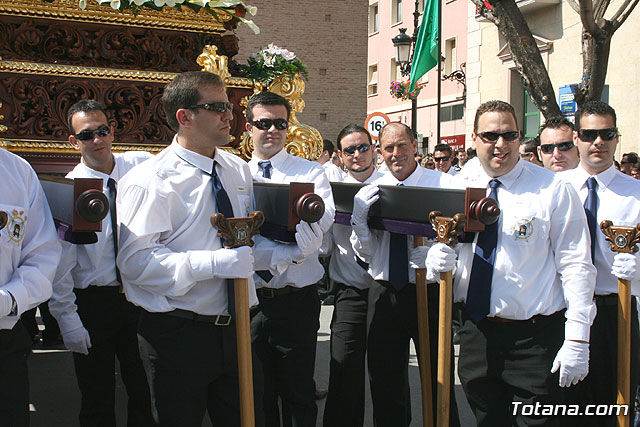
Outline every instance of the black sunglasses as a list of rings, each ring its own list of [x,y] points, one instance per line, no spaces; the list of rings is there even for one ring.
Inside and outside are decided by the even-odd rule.
[[[520,136],[520,132],[516,130],[514,131],[508,131],[500,133],[501,132],[481,132],[477,134],[484,140],[491,142],[495,142],[498,141],[499,137],[503,137],[504,141],[510,142],[515,140]]]
[[[105,125],[101,125],[101,126],[94,130],[84,130],[74,135],[75,138],[81,141],[88,141],[93,140],[95,135],[100,137],[104,137],[110,135],[111,131],[109,127]]]
[[[541,144],[540,146],[541,152],[546,153],[544,154],[549,154],[553,153],[555,148],[559,148],[557,149],[562,152],[567,151],[568,151],[574,147],[574,145],[573,141],[565,141],[555,144]]]
[[[450,157],[435,157],[432,159],[436,162],[442,162],[450,160]]]
[[[201,108],[206,110],[220,113],[224,113],[228,111],[233,111],[233,104],[229,102],[213,102],[209,103],[199,104],[184,108],[189,109],[194,109]]]
[[[614,128],[596,129],[581,129],[578,131],[578,135],[581,140],[585,142],[592,142],[596,140],[599,134],[602,140],[612,140],[618,136],[618,130],[615,126]]]
[[[257,120],[250,122],[250,124],[261,130],[265,131],[270,129],[274,124],[277,130],[283,130],[287,129],[288,125],[288,121],[285,119],[278,118],[280,119],[263,119]]]
[[[361,143],[363,144],[349,146],[342,149],[343,152],[349,155],[353,155],[357,149],[361,154],[362,153],[369,151],[371,149],[371,145],[366,143]]]

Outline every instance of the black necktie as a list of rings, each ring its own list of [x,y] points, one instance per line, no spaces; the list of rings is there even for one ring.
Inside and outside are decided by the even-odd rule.
[[[596,242],[597,218],[598,197],[597,192],[598,183],[595,177],[589,177],[586,181],[586,185],[588,189],[588,194],[584,204],[584,207],[587,218],[588,226],[591,238],[591,248],[592,262],[595,262],[595,257],[594,259]]]
[[[112,229],[112,233],[114,250],[114,262],[117,257],[118,253],[117,221],[116,203],[117,191],[116,186],[116,182],[113,178],[109,178],[107,182],[107,186],[109,191],[109,205]],[[116,263],[115,271],[116,273],[116,278],[122,287],[122,281],[120,273]]]
[[[409,265],[407,243],[407,235],[396,233],[390,232],[389,255],[389,281],[395,290],[400,291],[406,286],[409,281],[409,275],[408,271]],[[402,186],[401,182],[398,186]]]
[[[258,165],[262,172],[264,178],[269,179],[271,178],[271,174],[272,166],[270,161],[260,161],[259,160]]]
[[[485,318],[489,313],[491,287],[499,227],[498,226],[499,220],[493,224],[487,225],[484,232],[479,233],[474,255],[466,302],[466,310],[472,321],[476,323]],[[489,184],[491,189],[489,197],[497,201],[497,190],[501,182],[496,179],[492,179]]]
[[[213,191],[216,203],[216,207],[217,211],[225,216],[225,218],[232,218],[234,215],[231,203],[227,193],[224,188],[215,168],[216,162],[214,161],[211,174]],[[234,279],[226,279],[228,295],[228,311],[231,316],[235,318],[235,302]]]

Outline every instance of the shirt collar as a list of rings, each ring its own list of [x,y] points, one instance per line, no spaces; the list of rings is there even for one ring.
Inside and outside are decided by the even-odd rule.
[[[259,158],[252,153],[252,161],[259,162],[266,161],[270,161],[273,168],[279,170],[281,170],[284,163],[287,159],[289,155],[284,148],[269,159],[265,160]]]
[[[615,167],[613,162],[608,169],[596,175],[591,175],[587,172],[581,164],[578,165],[576,174],[578,178],[576,182],[580,184],[580,188],[586,187],[586,181],[589,177],[594,176],[598,184],[598,188],[607,188],[617,173],[617,169]]]
[[[217,162],[219,158],[219,149],[217,148],[213,159],[207,157],[200,154],[194,152],[183,147],[177,142],[177,137],[174,137],[171,147],[175,154],[180,158],[186,162],[208,174],[210,174],[213,168],[213,164],[214,158]]]
[[[416,167],[414,171],[405,180],[401,181],[396,178],[391,172],[387,172],[389,179],[396,185],[401,184],[407,186],[419,186],[418,184],[422,175],[423,168],[419,166],[416,161]]]
[[[486,187],[491,179],[496,179],[500,181],[502,187],[509,189],[518,179],[526,166],[525,161],[518,159],[517,163],[510,171],[503,175],[498,177],[490,177],[481,165],[480,170],[479,183],[484,185]],[[535,167],[540,167],[535,165],[531,164],[528,166]]]

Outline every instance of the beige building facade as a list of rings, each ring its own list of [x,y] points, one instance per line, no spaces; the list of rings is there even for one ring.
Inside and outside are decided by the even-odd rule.
[[[509,50],[500,36],[496,25],[477,16],[475,6],[469,1],[468,9],[467,93],[466,130],[467,137],[471,135],[475,111],[481,103],[493,99],[500,99],[511,103],[516,108],[520,128],[530,136],[544,120],[525,92],[519,73],[515,69]],[[582,58],[581,43],[582,25],[579,16],[566,1],[554,0],[528,0],[518,2],[535,38],[549,73],[558,100],[561,87],[580,82],[582,78]],[[613,36],[605,91],[602,98],[616,110],[621,135],[615,159],[620,159],[622,153],[640,150],[640,53],[637,43],[640,25],[640,8],[636,8],[627,20]],[[620,4],[613,2],[612,9]]]
[[[256,35],[244,25],[240,25],[237,31],[240,47],[239,54],[233,58],[242,64],[253,53],[271,43],[294,52],[307,66],[309,74],[303,98],[306,104],[304,112],[296,115],[299,120],[318,129],[323,137],[334,142],[340,130],[349,123],[364,124],[367,110],[366,78],[367,68],[367,22],[368,0],[328,0],[324,2],[288,0],[271,1],[265,0],[250,0],[249,4],[257,6],[258,12],[255,17],[251,17],[260,28],[260,34]]]

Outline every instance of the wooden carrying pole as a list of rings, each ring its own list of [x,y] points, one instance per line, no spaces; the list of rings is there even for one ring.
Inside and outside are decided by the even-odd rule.
[[[628,412],[621,411],[617,416],[617,426],[622,427],[630,427],[630,416],[633,412],[631,390],[630,375],[631,353],[630,345],[631,341],[631,286],[629,281],[624,279],[618,279],[618,327],[617,336],[618,340],[617,351],[617,395],[616,404],[621,405],[626,405]],[[606,220],[601,222],[600,227],[610,245],[612,251],[634,254],[638,251],[637,244],[640,240],[640,223],[636,227],[624,226],[614,226],[611,221]]]
[[[453,298],[452,271],[440,273],[439,304],[438,349],[437,384],[437,427],[449,427],[450,412],[452,339],[452,302]],[[440,212],[435,211],[430,213],[429,219],[436,231],[437,241],[452,247],[458,243],[457,234],[461,232],[466,222],[464,214],[457,214],[452,218],[442,217]]]
[[[253,383],[252,360],[251,346],[248,279],[242,278],[234,278],[235,306],[235,317],[237,348],[241,427],[255,427],[255,421]],[[259,210],[251,214],[249,218],[226,218],[220,213],[211,216],[211,224],[218,229],[218,235],[224,239],[223,246],[227,248],[236,248],[242,246],[253,246],[252,236],[258,233],[261,225],[264,221],[264,215]]]
[[[433,427],[432,385],[430,355],[430,345],[427,294],[426,272],[425,268],[415,269],[416,286],[417,308],[419,343],[419,362],[421,382],[422,402],[422,415],[424,427]],[[413,236],[414,246],[415,247],[424,245],[424,238],[421,236]]]

